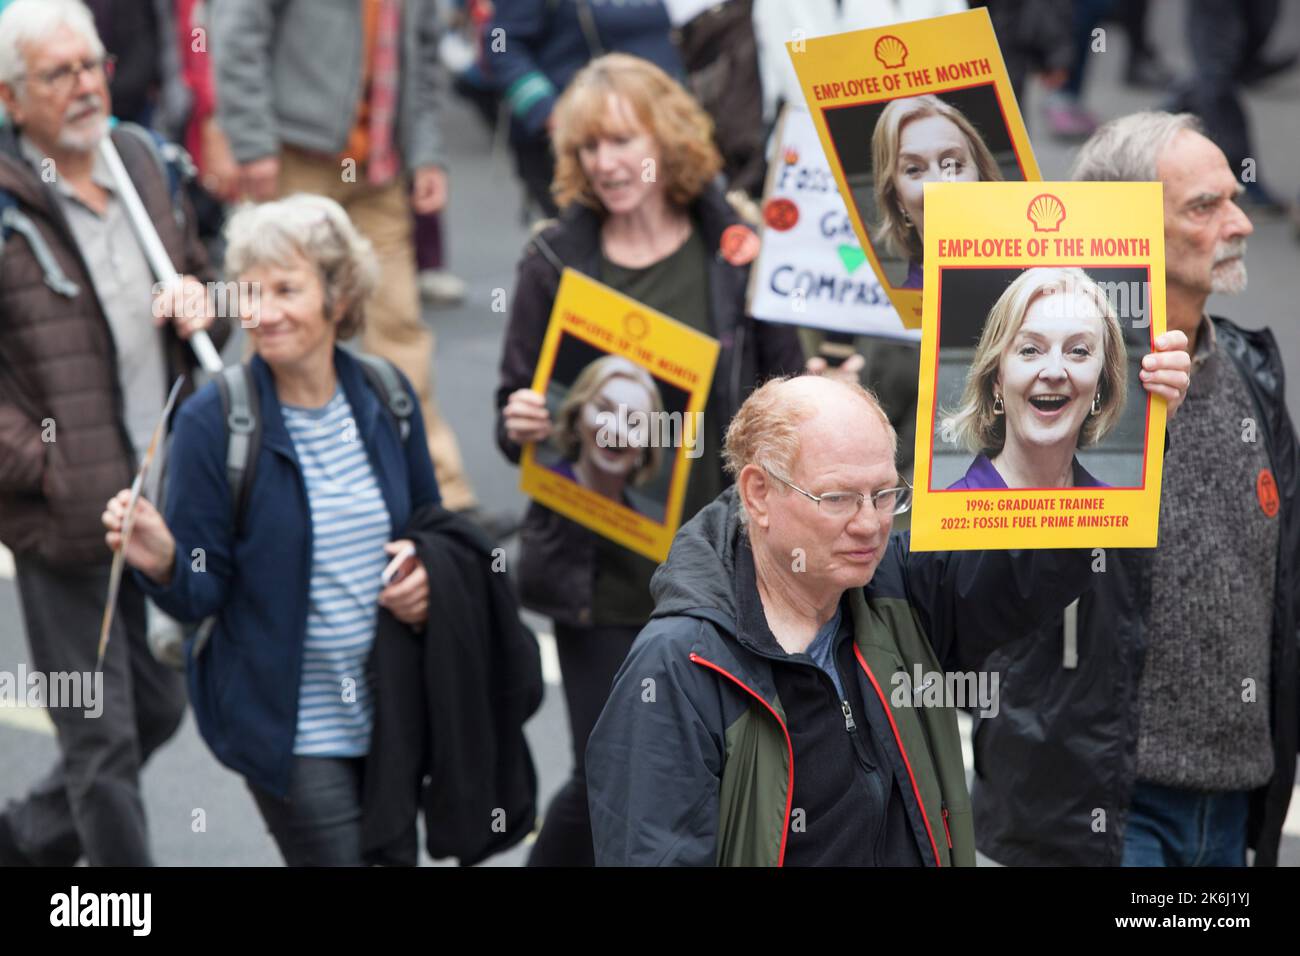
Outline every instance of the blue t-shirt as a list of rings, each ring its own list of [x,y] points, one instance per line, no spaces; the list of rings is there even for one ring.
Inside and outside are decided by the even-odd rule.
[[[828,674],[833,682],[840,700],[845,700],[846,696],[834,658],[835,638],[840,628],[842,617],[842,606],[837,608],[835,615],[819,630],[812,643],[808,646],[806,653],[816,665]]]

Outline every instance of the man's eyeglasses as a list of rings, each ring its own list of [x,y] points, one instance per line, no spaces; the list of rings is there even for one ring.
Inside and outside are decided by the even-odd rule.
[[[832,492],[822,495],[815,495],[799,487],[787,479],[765,468],[768,474],[816,503],[821,513],[831,517],[846,518],[855,515],[866,500],[870,499],[879,515],[897,515],[905,512],[910,508],[912,497],[912,488],[905,480],[901,486],[881,490],[868,495],[858,492]]]
[[[98,74],[106,80],[111,80],[115,69],[116,58],[110,54],[99,57],[90,58],[80,62],[69,63],[54,69],[33,74],[41,84],[60,94],[66,94],[75,88],[83,71]]]

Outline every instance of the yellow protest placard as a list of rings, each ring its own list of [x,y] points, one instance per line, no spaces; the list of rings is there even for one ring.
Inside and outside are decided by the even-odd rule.
[[[864,252],[906,327],[921,327],[924,242],[924,184],[934,181],[1036,181],[1041,177],[987,11],[982,9],[874,29],[790,42],[787,47],[832,170]]]
[[[526,445],[521,460],[521,490],[547,507],[636,552],[657,561],[664,561],[678,526],[691,465],[702,454],[702,419],[719,351],[717,341],[570,268],[563,271],[532,387],[545,396],[554,427],[551,439],[540,445]]]
[[[1156,547],[1166,415],[1165,400],[1147,395],[1139,378],[1140,364],[1166,326],[1162,186],[1158,183],[933,183],[927,186],[926,289],[918,404],[912,546],[916,550]]]
[[[755,318],[855,334],[919,341],[919,328],[904,327],[885,291],[881,288],[860,245],[818,139],[818,135],[808,111],[798,104],[785,104],[773,135],[774,162],[770,164],[762,203],[763,223],[760,252],[750,271],[746,310]]]

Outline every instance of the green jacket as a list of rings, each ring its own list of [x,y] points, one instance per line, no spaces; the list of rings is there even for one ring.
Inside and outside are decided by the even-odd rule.
[[[616,677],[609,701],[589,741],[586,766],[596,860],[601,865],[782,865],[789,831],[795,766],[783,707],[775,690],[770,663],[736,627],[735,551],[741,535],[734,490],[728,490],[679,531],[668,560],[654,576],[656,610]],[[955,708],[923,704],[932,698],[912,695],[911,680],[918,666],[924,675],[974,670],[994,647],[1027,634],[1091,585],[1088,551],[910,553],[907,534],[894,535],[868,587],[849,595],[860,691],[881,701],[897,748],[884,772],[893,771],[923,860],[930,866],[975,865],[975,843]]]

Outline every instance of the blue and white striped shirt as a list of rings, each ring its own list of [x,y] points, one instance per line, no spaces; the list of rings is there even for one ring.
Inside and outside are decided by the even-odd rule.
[[[294,754],[317,756],[363,756],[369,751],[374,702],[365,667],[374,641],[382,570],[390,559],[382,549],[391,536],[391,520],[350,406],[339,386],[325,407],[313,409],[282,405],[282,415],[301,466],[310,505],[313,540],[308,612]]]

